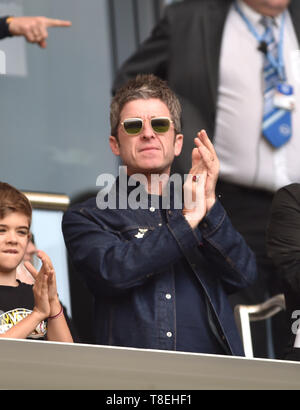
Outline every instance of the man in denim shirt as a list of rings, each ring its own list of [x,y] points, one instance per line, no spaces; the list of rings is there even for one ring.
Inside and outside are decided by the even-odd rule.
[[[256,264],[254,255],[238,232],[234,230],[220,202],[216,199],[215,190],[219,169],[219,162],[213,146],[204,130],[198,133],[191,156],[192,166],[183,186],[181,206],[177,206],[178,189],[173,192],[169,183],[171,179],[178,188],[177,180],[169,177],[174,157],[180,155],[183,142],[180,125],[181,108],[177,98],[164,81],[146,73],[131,80],[116,93],[111,105],[111,135],[109,142],[113,153],[120,157],[126,169],[127,177],[118,177],[109,194],[91,199],[68,210],[63,218],[63,233],[70,256],[76,270],[82,274],[95,298],[95,327],[97,343],[107,345],[186,351],[202,353],[243,355],[243,349],[227,298],[227,294],[253,283],[256,277]],[[153,176],[166,177],[158,180]]]

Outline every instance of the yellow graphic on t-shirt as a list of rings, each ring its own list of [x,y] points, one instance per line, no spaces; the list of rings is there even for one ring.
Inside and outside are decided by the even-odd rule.
[[[18,308],[5,312],[0,312],[0,334],[3,334],[8,331],[11,327],[15,325],[32,313],[32,311],[24,308]],[[36,338],[41,338],[45,336],[47,331],[47,326],[45,321],[41,321],[32,333],[27,337],[38,339]]]

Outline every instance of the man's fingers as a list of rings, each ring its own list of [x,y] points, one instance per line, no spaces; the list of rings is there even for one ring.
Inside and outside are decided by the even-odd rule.
[[[213,145],[209,139],[205,131],[202,131],[198,133],[198,138],[195,138],[195,144],[199,151],[201,156],[202,156],[203,160],[208,168],[217,167],[218,167],[219,161],[218,163],[218,158]]]
[[[213,144],[209,138],[205,130],[201,130],[198,134],[198,136],[201,141],[211,153],[215,156],[216,156],[216,152]]]
[[[194,148],[192,152],[192,168],[195,168],[198,164],[201,159],[201,155],[198,149],[199,148]]]
[[[40,40],[44,40],[48,38],[48,32],[46,28],[45,27],[41,27],[40,30]]]
[[[68,27],[72,25],[72,22],[70,21],[62,20],[58,19],[46,18],[45,24],[46,22],[46,27]]]
[[[184,186],[184,210],[192,210],[196,208],[200,202],[201,198],[205,198],[204,191],[205,184],[206,180],[206,173],[198,174],[191,174],[191,173],[187,175],[186,180]]]
[[[195,144],[199,153],[199,155],[205,163],[207,167],[208,166],[210,165],[210,161],[214,161],[214,156],[211,152],[206,146],[199,138],[195,138]]]
[[[46,48],[47,46],[47,42],[44,40],[41,41],[37,44],[42,48]]]

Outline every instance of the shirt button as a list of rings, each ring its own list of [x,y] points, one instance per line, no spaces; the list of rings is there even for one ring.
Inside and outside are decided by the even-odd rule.
[[[165,295],[166,299],[169,299],[167,300],[171,299],[172,295],[171,297],[171,294],[168,293]]]
[[[172,337],[172,332],[168,332],[166,333],[167,337],[170,337],[168,338]]]
[[[150,209],[150,212],[155,212],[155,208],[154,207],[150,207],[149,211]]]

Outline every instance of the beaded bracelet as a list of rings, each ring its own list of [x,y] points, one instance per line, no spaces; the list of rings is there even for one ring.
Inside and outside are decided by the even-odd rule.
[[[53,316],[48,317],[48,321],[50,318],[52,320],[58,318],[63,312],[63,308],[61,304],[61,308],[59,312],[59,313]]]

